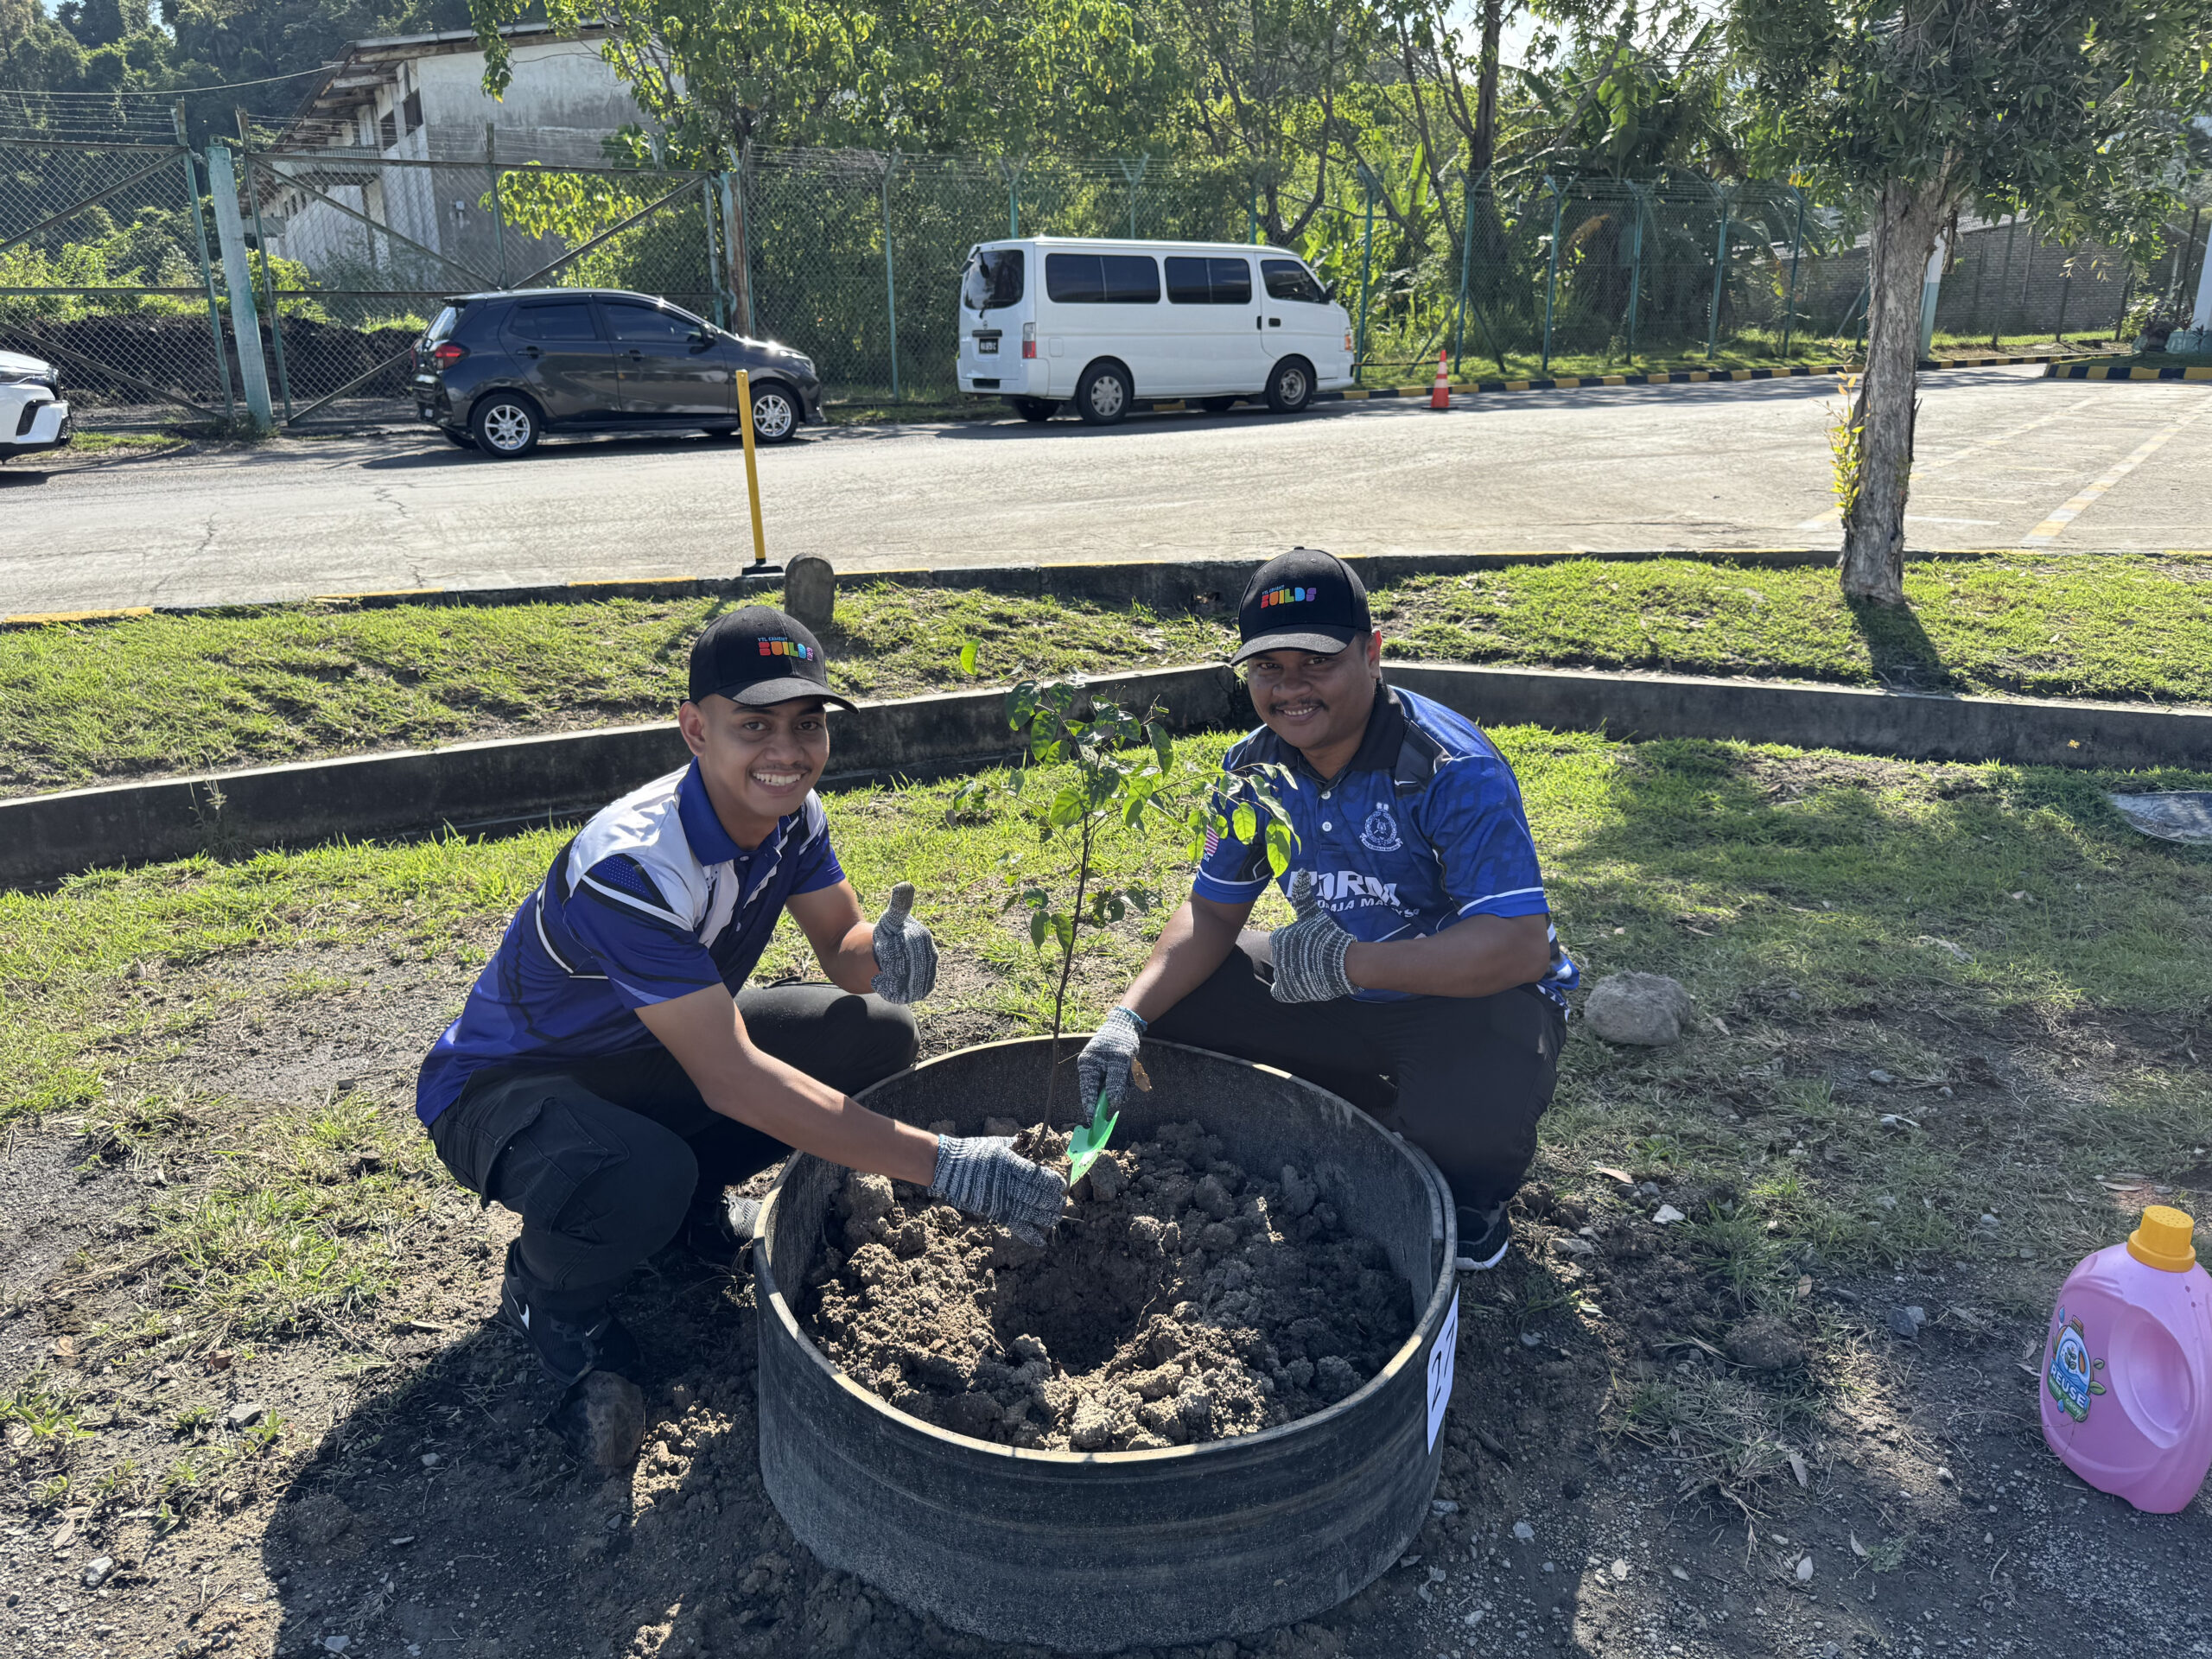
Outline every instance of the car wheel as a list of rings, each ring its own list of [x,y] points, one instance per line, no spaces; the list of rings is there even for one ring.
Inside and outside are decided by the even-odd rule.
[[[1128,372],[1118,364],[1104,361],[1088,369],[1079,383],[1076,400],[1077,411],[1085,423],[1102,426],[1117,423],[1128,414],[1134,397]]]
[[[1217,414],[1230,411],[1239,400],[1234,397],[1213,397],[1200,400],[1200,407],[1207,412]]]
[[[540,437],[542,422],[538,410],[527,397],[502,392],[491,394],[480,400],[471,416],[470,429],[474,448],[496,459],[520,458],[536,446]]]
[[[1266,396],[1270,409],[1279,414],[1294,414],[1302,411],[1311,402],[1313,392],[1313,377],[1312,368],[1302,358],[1286,358],[1277,364],[1268,381]]]
[[[1011,406],[1024,421],[1034,423],[1047,422],[1056,411],[1058,405],[1053,400],[1032,397],[1018,397],[1010,400]]]
[[[795,438],[801,423],[800,406],[796,394],[777,382],[764,382],[752,387],[753,430],[757,442],[779,444]]]
[[[440,435],[454,446],[465,448],[473,448],[476,447],[476,441],[470,434],[448,428],[439,427]]]

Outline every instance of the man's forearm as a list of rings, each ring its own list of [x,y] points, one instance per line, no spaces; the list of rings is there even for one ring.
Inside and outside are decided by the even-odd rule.
[[[852,1168],[927,1186],[935,1179],[938,1136],[869,1110],[823,1083],[747,1043],[746,1063],[702,1092],[709,1108],[801,1150]]]
[[[1168,920],[1151,956],[1120,1003],[1148,1021],[1166,1012],[1205,981],[1226,960],[1236,944],[1242,917],[1200,908],[1187,899]]]
[[[1464,998],[1482,997],[1541,979],[1550,963],[1548,916],[1518,918],[1472,917],[1428,938],[1376,943],[1355,942],[1344,954],[1345,976],[1358,988]]]
[[[868,994],[879,968],[874,950],[874,927],[864,921],[850,928],[833,954],[822,959],[822,965],[828,976],[842,989],[857,994]]]

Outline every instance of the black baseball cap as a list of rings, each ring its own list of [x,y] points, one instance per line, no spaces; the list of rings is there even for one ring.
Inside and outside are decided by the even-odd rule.
[[[763,706],[804,697],[817,697],[848,710],[854,705],[830,690],[823,650],[810,630],[779,609],[755,605],[730,612],[713,620],[693,645],[690,664],[689,701],[698,704],[709,696],[720,695],[747,706]]]
[[[1269,561],[1250,579],[1241,602],[1238,620],[1241,645],[1230,662],[1239,664],[1255,654],[1274,650],[1299,650],[1333,655],[1372,632],[1368,595],[1357,575],[1343,561],[1325,551],[1299,548]]]

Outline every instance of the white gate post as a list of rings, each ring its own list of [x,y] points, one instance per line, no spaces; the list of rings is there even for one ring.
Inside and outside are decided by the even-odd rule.
[[[231,314],[231,322],[250,419],[259,433],[274,430],[273,411],[254,298],[254,284],[248,259],[230,149],[219,143],[210,143],[206,155]]]

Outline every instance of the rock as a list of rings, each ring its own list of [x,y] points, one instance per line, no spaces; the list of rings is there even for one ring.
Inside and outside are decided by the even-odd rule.
[[[1440,1516],[1459,1514],[1460,1508],[1459,1503],[1454,1500],[1437,1498],[1432,1500],[1431,1508],[1433,1515]]]
[[[1748,1370],[1768,1373],[1794,1370],[1802,1367],[1807,1358],[1802,1344],[1782,1319],[1765,1315],[1751,1318],[1734,1327],[1726,1337],[1724,1346],[1730,1360]]]
[[[1312,1210],[1318,1198],[1318,1187],[1313,1182],[1303,1179],[1294,1166],[1286,1166],[1281,1172],[1281,1206],[1283,1214],[1294,1219],[1303,1217]]]
[[[86,1565],[81,1575],[81,1581],[86,1588],[98,1588],[115,1570],[116,1563],[111,1557],[104,1555],[96,1558]]]
[[[1921,1328],[1928,1320],[1924,1308],[1918,1306],[1894,1307],[1888,1315],[1888,1325],[1893,1334],[1903,1339],[1916,1339]]]
[[[1795,1569],[1796,1580],[1800,1582],[1810,1582],[1814,1576],[1814,1563],[1811,1556],[1808,1553],[1799,1560]]]
[[[1893,1075],[1885,1070],[1878,1068],[1868,1070],[1866,1076],[1868,1080],[1878,1085],[1886,1085],[1893,1084],[1896,1080]]]
[[[434,1470],[442,1465],[443,1460],[442,1454],[436,1452],[429,1452],[422,1455],[420,1460],[422,1466],[427,1470]]]
[[[1653,1217],[1654,1224],[1660,1225],[1666,1225],[1687,1220],[1687,1214],[1670,1204],[1662,1204]]]
[[[1625,971],[1606,976],[1591,991],[1584,1004],[1584,1014],[1591,1030],[1605,1041],[1623,1046],[1662,1046],[1677,1041],[1694,1007],[1694,999],[1680,982],[1669,976]]]
[[[1611,1564],[1609,1570],[1614,1580],[1618,1582],[1625,1581],[1630,1574],[1630,1565],[1624,1559],[1617,1557]]]
[[[341,1654],[350,1646],[350,1637],[341,1634],[332,1634],[323,1637],[320,1644],[324,1650],[332,1654]]]
[[[1511,1535],[1516,1541],[1525,1543],[1534,1543],[1535,1534],[1532,1525],[1525,1519],[1515,1522],[1511,1529]]]
[[[646,1422],[643,1393],[632,1381],[610,1372],[594,1370],[569,1389],[546,1421],[573,1452],[601,1474],[614,1475],[633,1465],[642,1444]]]
[[[1092,1197],[1098,1201],[1110,1203],[1117,1198],[1126,1185],[1126,1176],[1110,1156],[1101,1156],[1090,1170],[1087,1177]]]
[[[226,1414],[224,1420],[226,1427],[233,1431],[241,1430],[260,1420],[264,1413],[264,1408],[260,1403],[240,1402],[232,1406]]]
[[[831,562],[819,555],[805,554],[791,560],[785,567],[783,609],[808,629],[817,632],[827,628],[833,620],[837,582]]]

